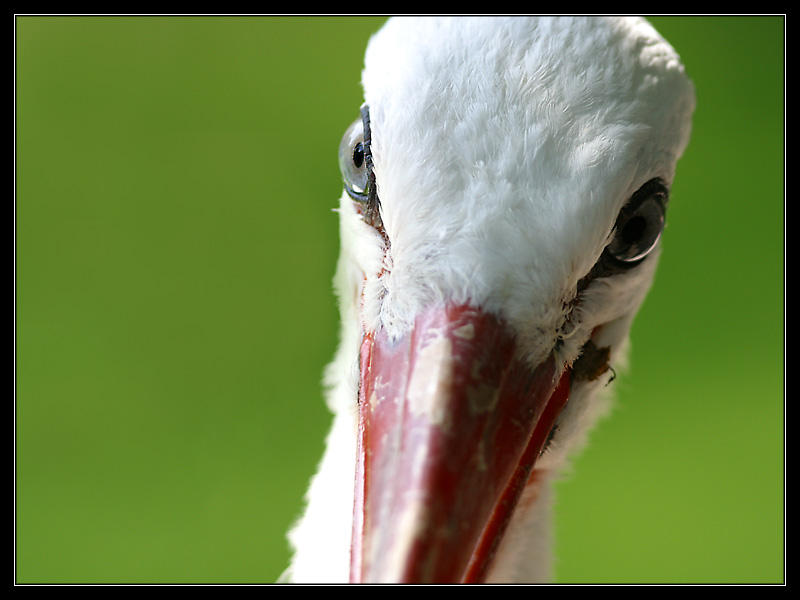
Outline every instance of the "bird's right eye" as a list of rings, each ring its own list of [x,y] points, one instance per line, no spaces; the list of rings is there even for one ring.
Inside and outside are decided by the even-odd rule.
[[[339,147],[339,162],[344,182],[345,190],[349,196],[359,204],[358,212],[366,223],[383,233],[380,201],[378,197],[375,174],[373,170],[372,139],[369,110],[367,105],[361,105],[361,118],[357,120],[346,130]]]
[[[365,202],[369,197],[370,169],[369,151],[364,138],[364,124],[363,119],[359,118],[347,129],[341,141],[339,149],[339,163],[346,191],[355,201]]]

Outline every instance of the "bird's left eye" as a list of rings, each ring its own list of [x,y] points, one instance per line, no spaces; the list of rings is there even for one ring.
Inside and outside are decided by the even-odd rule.
[[[364,136],[364,120],[360,117],[347,129],[341,141],[339,149],[339,163],[346,190],[351,197],[358,201],[363,202],[369,197],[370,169],[370,162],[369,149]]]
[[[640,188],[625,207],[621,211],[616,221],[614,237],[605,250],[606,254],[622,266],[632,266],[639,263],[643,259],[656,247],[664,227],[665,207],[668,195],[666,187],[660,179],[653,179]]]

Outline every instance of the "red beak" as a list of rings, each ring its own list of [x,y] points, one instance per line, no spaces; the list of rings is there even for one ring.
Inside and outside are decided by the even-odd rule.
[[[351,565],[351,582],[436,583],[477,583],[486,579],[501,538],[558,416],[569,397],[569,369],[557,380],[558,368],[552,355],[534,368],[517,357],[514,336],[498,318],[470,306],[444,306],[420,314],[408,336],[393,340],[382,330],[365,337],[361,348],[360,414]]]

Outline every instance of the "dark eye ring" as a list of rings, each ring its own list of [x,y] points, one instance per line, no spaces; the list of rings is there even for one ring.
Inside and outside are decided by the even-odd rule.
[[[668,198],[667,188],[660,179],[653,179],[644,184],[621,210],[615,223],[613,239],[605,248],[604,254],[619,266],[626,267],[633,266],[641,262],[657,245],[664,227],[666,203]]]

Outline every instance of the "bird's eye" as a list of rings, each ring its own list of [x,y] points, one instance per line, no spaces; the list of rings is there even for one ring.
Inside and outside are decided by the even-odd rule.
[[[364,221],[378,230],[383,232],[383,226],[380,210],[380,199],[378,198],[375,174],[373,169],[372,138],[368,105],[362,105],[361,110],[361,118],[355,121],[346,131],[340,144],[339,153],[339,162],[347,194],[354,200],[359,203],[358,211]]]
[[[362,202],[368,198],[369,193],[370,171],[369,158],[368,154],[369,150],[364,140],[364,124],[363,119],[359,118],[347,129],[341,141],[339,149],[339,163],[346,190],[353,199]]]
[[[668,195],[666,187],[660,179],[653,179],[640,188],[620,212],[615,225],[614,237],[605,250],[606,255],[620,266],[633,266],[645,258],[656,246],[664,228],[665,206]]]

